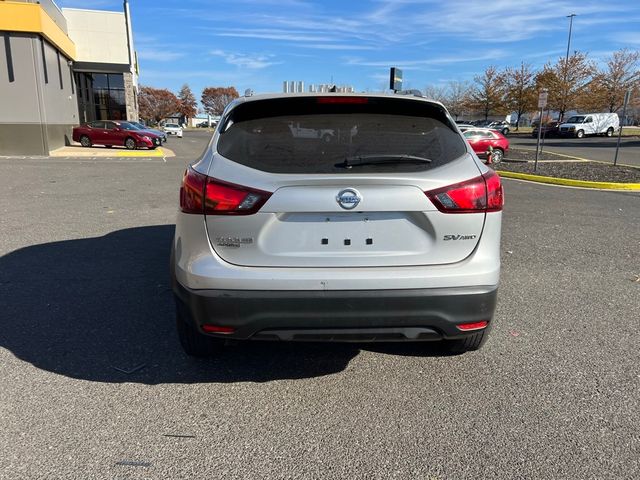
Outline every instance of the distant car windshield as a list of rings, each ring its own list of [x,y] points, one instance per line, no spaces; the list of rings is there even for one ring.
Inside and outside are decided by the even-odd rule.
[[[379,162],[356,170],[360,172],[417,172],[441,166],[458,158],[466,152],[465,143],[440,106],[421,101],[373,97],[299,97],[258,100],[239,105],[231,111],[221,126],[217,151],[226,158],[246,166],[271,173],[300,173],[305,174],[346,173],[342,164],[346,158],[376,156],[398,158],[397,162]],[[407,162],[402,159],[419,157],[429,159],[430,162]]]
[[[131,123],[127,122],[120,122],[119,125],[120,128],[124,130],[141,130],[139,127]]]
[[[175,124],[166,124],[165,127],[172,128],[179,128],[179,125]]]
[[[573,116],[569,118],[566,123],[583,123],[585,116]]]

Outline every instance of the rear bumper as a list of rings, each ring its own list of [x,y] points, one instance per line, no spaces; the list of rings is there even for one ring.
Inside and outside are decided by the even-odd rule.
[[[173,288],[177,306],[183,319],[191,322],[203,334],[202,325],[233,327],[234,333],[218,335],[234,339],[319,341],[422,341],[459,338],[474,332],[463,332],[457,329],[457,324],[492,320],[498,294],[496,287],[473,287],[396,290],[306,291],[199,290],[190,290],[174,279]]]

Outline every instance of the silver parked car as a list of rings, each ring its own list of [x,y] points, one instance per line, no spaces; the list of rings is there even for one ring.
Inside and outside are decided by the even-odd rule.
[[[216,352],[227,339],[322,341],[442,341],[454,351],[476,350],[483,344],[494,313],[500,269],[500,242],[503,193],[499,177],[476,157],[441,104],[409,95],[281,94],[239,98],[228,106],[206,151],[184,174],[171,261],[173,287],[177,308],[177,327],[182,346],[189,355],[204,356]],[[331,140],[292,134],[291,123],[303,128],[334,131]]]

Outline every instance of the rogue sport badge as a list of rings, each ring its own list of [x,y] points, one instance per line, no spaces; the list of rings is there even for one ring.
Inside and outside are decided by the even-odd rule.
[[[352,188],[346,188],[348,189],[341,190],[336,197],[336,200],[340,206],[344,209],[349,210],[353,209],[361,202],[362,198],[359,192]]]

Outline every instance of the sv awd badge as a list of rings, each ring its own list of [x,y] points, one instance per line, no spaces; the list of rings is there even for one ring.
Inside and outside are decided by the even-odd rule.
[[[476,235],[444,235],[443,239],[444,241],[459,240],[471,240],[476,238]]]

